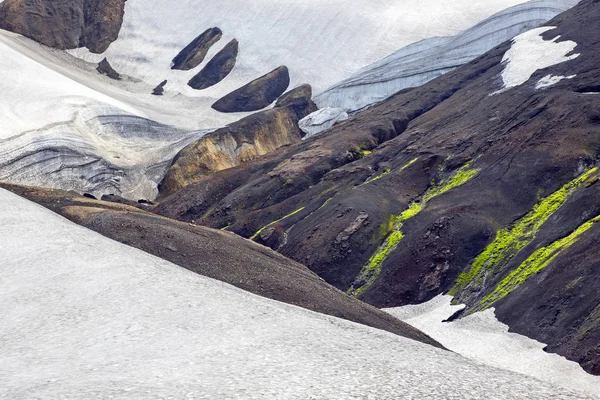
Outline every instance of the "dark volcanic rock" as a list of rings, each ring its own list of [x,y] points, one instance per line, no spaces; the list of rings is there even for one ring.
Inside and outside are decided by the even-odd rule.
[[[110,79],[120,80],[121,78],[120,74],[112,68],[106,57],[98,64],[97,69],[97,71],[102,74],[107,75]]]
[[[222,281],[255,294],[325,314],[335,316],[383,330],[442,348],[437,342],[421,332],[386,313],[346,295],[327,284],[301,264],[292,261],[271,250],[229,233],[179,222],[156,216],[125,205],[92,200],[61,191],[0,184],[0,186],[52,210],[79,224],[117,241],[162,258],[198,274]]]
[[[168,81],[167,80],[163,80],[158,86],[154,88],[152,93],[153,95],[162,96],[164,92],[164,88]]]
[[[211,47],[222,38],[222,31],[218,28],[214,28],[210,28],[195,39],[178,54],[173,60],[172,69],[183,70],[190,70],[196,67],[202,63]]]
[[[48,1],[6,0],[0,4],[0,28],[24,35],[45,45],[60,49],[69,49],[81,47],[86,47],[93,53],[102,53],[117,39],[123,20],[125,0],[58,0]]]
[[[259,110],[266,107],[275,101],[278,97],[282,95],[288,87],[290,82],[289,72],[286,66],[281,66],[273,71],[255,80],[227,95],[219,100],[212,106],[215,110],[226,113],[239,112],[250,112]]]
[[[468,306],[466,313],[493,306],[500,320],[508,323],[513,330],[547,343],[549,349],[580,363],[588,372],[599,373],[600,314],[599,265],[600,187],[598,183],[600,152],[600,97],[594,92],[600,81],[599,59],[600,47],[600,2],[586,0],[547,24],[558,27],[543,34],[545,40],[576,41],[578,58],[536,72],[525,84],[499,93],[504,55],[512,45],[508,41],[475,60],[423,86],[404,91],[313,138],[287,146],[249,165],[218,172],[166,199],[154,210],[164,216],[215,227],[229,225],[229,230],[250,239],[275,224],[287,234],[279,252],[302,263],[341,290],[348,290],[378,308],[422,302],[449,291]],[[536,89],[536,82],[547,75],[576,76],[543,90]],[[501,251],[493,253],[494,242]]]
[[[237,40],[233,39],[207,63],[203,69],[189,81],[188,85],[193,88],[199,90],[205,89],[214,85],[220,82],[231,72],[235,65],[238,53],[239,44]]]
[[[300,119],[318,110],[318,108],[312,100],[312,89],[310,85],[305,84],[291,90],[280,97],[277,101],[275,105],[276,108],[285,107],[291,107],[296,111]]]

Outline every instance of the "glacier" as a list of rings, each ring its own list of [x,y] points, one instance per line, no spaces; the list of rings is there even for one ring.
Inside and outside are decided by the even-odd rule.
[[[0,398],[27,400],[36,398],[87,399],[123,398],[132,399],[212,399],[216,398],[265,399],[379,399],[383,398],[444,399],[591,399],[592,395],[470,360],[462,356],[382,331],[253,295],[231,286],[199,275],[90,231],[4,190],[0,190],[0,240],[3,245],[0,254],[0,314],[4,317],[0,329]]]
[[[403,48],[383,59],[358,71],[349,78],[341,81],[315,96],[315,101],[319,107],[331,107],[342,108],[349,112],[356,111],[383,100],[403,89],[422,85],[470,61],[501,43],[538,26],[577,4],[579,0],[533,0],[504,10],[484,20],[473,27],[455,36],[429,38]]]

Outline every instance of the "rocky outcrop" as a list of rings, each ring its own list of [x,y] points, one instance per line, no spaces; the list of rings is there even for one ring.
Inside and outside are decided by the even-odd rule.
[[[513,329],[548,344],[548,349],[580,363],[589,372],[600,374],[600,321],[597,307],[600,297],[596,259],[600,215],[599,172],[600,119],[597,94],[581,93],[582,88],[597,88],[600,20],[600,1],[586,0],[548,23],[553,28],[537,31],[534,42],[545,48],[575,49],[555,65],[545,64],[518,86],[506,88],[503,76],[510,63],[504,56],[514,45],[507,41],[467,64],[423,86],[404,91],[313,138],[280,149],[253,164],[215,173],[200,183],[189,186],[162,202],[155,211],[165,216],[215,227],[229,226],[229,230],[255,240],[269,228],[277,228],[286,240],[277,244],[279,252],[308,266],[331,284],[378,307],[388,307],[421,302],[448,291],[467,305],[466,313],[494,307],[499,318]],[[548,76],[567,77],[542,90],[537,85]]]
[[[295,96],[294,101],[282,103],[288,105],[284,107],[278,107],[251,115],[205,136],[183,149],[175,158],[159,187],[161,198],[167,197],[188,185],[199,182],[212,173],[248,163],[261,156],[270,153],[283,146],[301,141],[302,132],[298,127],[299,120],[316,108],[310,99]],[[304,88],[303,94],[308,94]]]
[[[194,89],[201,90],[215,85],[223,80],[231,72],[235,65],[238,53],[239,45],[237,40],[233,39],[209,61],[203,69],[189,81],[188,85]]]
[[[108,58],[104,58],[98,65],[96,69],[100,73],[106,75],[111,79],[120,80],[121,78],[120,74],[115,70],[112,67],[107,59]]]
[[[281,66],[273,71],[255,80],[227,95],[216,102],[212,107],[217,111],[226,113],[241,112],[248,112],[257,111],[268,106],[286,91],[290,83],[289,71],[286,66]]]
[[[163,81],[153,89],[152,95],[161,96],[164,94],[164,88],[168,81],[166,80]]]
[[[71,49],[81,47],[87,47],[93,53],[102,53],[117,39],[123,20],[125,0],[64,0],[44,1],[6,0],[0,4],[0,28],[21,34],[48,46],[60,49]]]
[[[211,47],[222,38],[222,31],[218,28],[214,27],[207,30],[197,37],[178,54],[173,60],[172,69],[181,70],[190,70],[196,67],[202,63]]]
[[[87,199],[68,192],[11,185],[0,184],[4,188],[48,208],[85,227],[115,240],[169,261],[198,274],[222,281],[257,295],[305,308],[317,312],[342,318],[436,346],[443,347],[428,336],[384,312],[352,298],[328,285],[305,267],[263,247],[232,234],[203,227],[192,226],[153,215],[128,205]]]

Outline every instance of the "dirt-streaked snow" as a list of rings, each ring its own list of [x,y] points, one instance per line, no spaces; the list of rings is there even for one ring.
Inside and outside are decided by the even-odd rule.
[[[497,320],[492,308],[452,322],[442,322],[464,307],[464,305],[451,305],[452,297],[441,295],[426,303],[388,309],[389,313],[423,331],[450,349],[470,359],[493,366],[528,375],[549,382],[585,391],[600,398],[600,378],[586,373],[578,364],[558,355],[544,352],[545,344],[515,333],[509,333],[509,327]]]
[[[542,34],[556,28],[554,27],[540,27],[524,33],[514,38],[512,46],[505,54],[502,60],[506,65],[501,75],[504,84],[503,91],[518,86],[528,81],[531,76],[538,70],[542,69],[577,58],[580,54],[571,52],[578,46],[576,42],[568,40],[561,40],[560,36],[556,36],[551,40],[544,40]]]
[[[0,316],[0,398],[12,399],[167,399],[380,399],[384,398],[443,399],[573,399],[585,396],[532,378],[473,362],[458,355],[387,333],[256,296],[219,282],[211,280],[77,226],[43,208],[0,189]]]

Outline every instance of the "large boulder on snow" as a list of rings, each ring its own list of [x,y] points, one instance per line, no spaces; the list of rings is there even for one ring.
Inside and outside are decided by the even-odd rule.
[[[248,112],[257,111],[268,106],[284,93],[290,83],[289,69],[285,66],[281,66],[265,75],[230,93],[213,104],[212,108],[220,112],[228,113],[239,112]]]
[[[338,122],[347,120],[349,116],[343,109],[327,107],[322,109],[321,109],[314,112],[299,121],[299,128],[306,134],[304,138],[306,139],[330,128]]]
[[[222,37],[222,32],[218,27],[208,29],[196,38],[179,53],[173,60],[173,64],[171,69],[182,70],[190,70],[196,67],[202,63],[211,47]]]
[[[188,85],[194,89],[201,90],[215,85],[223,80],[233,69],[236,63],[239,48],[239,44],[237,40],[233,39],[209,61],[203,69],[189,81]]]

